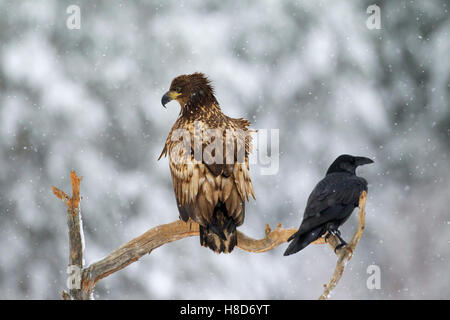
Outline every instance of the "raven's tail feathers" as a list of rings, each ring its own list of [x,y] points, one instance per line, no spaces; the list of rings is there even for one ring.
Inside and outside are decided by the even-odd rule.
[[[284,256],[287,256],[296,253],[304,248],[317,239],[322,236],[325,231],[324,227],[320,226],[310,231],[305,232],[300,230],[293,234],[287,241],[292,241],[284,253]]]

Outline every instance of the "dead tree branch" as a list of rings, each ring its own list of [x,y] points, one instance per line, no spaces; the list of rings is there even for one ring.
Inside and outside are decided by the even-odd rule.
[[[67,221],[69,232],[69,248],[70,252],[69,259],[69,265],[70,271],[82,270],[83,266],[83,232],[81,224],[80,197],[80,184],[82,177],[78,177],[74,171],[71,172],[72,194],[71,198],[64,192],[53,186],[52,189],[53,193],[67,205]],[[76,288],[70,288],[70,295],[63,291],[63,298],[66,299],[70,297],[78,300],[88,298],[83,296],[83,291]]]
[[[69,267],[74,265],[81,269],[79,285],[76,289],[70,289],[69,293],[63,291],[63,299],[88,299],[92,296],[93,290],[98,281],[116,272],[137,261],[143,256],[150,253],[155,249],[167,243],[179,240],[188,237],[199,235],[199,228],[198,224],[190,220],[186,223],[180,220],[153,228],[116,249],[103,259],[83,269],[82,260],[82,232],[80,206],[80,187],[81,177],[77,177],[76,173],[72,170],[71,175],[73,193],[72,198],[56,187],[52,187],[53,193],[66,204],[68,220],[70,248]],[[238,231],[238,247],[243,250],[257,253],[269,251],[286,242],[291,235],[296,232],[296,228],[285,229],[279,224],[273,231],[267,224],[264,239],[254,239]],[[338,251],[338,263],[335,274],[338,270],[339,260],[349,260],[347,250],[353,250],[359,238],[349,243],[349,246]],[[343,271],[343,266],[338,277],[333,283],[334,276],[330,282],[327,295],[337,284]],[[334,249],[339,242],[335,236],[330,236],[327,241],[330,245]],[[322,244],[326,243],[323,237],[314,242],[314,244]],[[361,203],[360,205],[360,221],[361,219]]]
[[[336,265],[335,270],[329,283],[324,286],[324,290],[323,294],[319,298],[319,300],[327,300],[332,290],[335,288],[342,276],[346,265],[348,261],[352,258],[353,253],[361,237],[365,227],[365,207],[367,196],[366,191],[363,191],[360,197],[359,202],[359,207],[358,226],[350,242],[345,246],[337,251],[338,259]],[[330,246],[334,249],[339,243],[336,238],[332,238],[329,242]]]

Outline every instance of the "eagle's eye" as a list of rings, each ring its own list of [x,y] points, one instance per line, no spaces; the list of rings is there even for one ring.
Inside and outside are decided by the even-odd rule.
[[[181,93],[182,90],[181,87],[176,87],[175,90],[177,93]]]

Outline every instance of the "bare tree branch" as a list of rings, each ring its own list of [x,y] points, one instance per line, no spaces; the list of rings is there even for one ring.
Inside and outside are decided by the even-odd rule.
[[[71,172],[72,195],[71,199],[67,194],[55,187],[52,187],[53,193],[65,203],[67,207],[67,221],[69,232],[69,248],[70,252],[69,259],[69,268],[78,268],[75,270],[82,270],[83,266],[83,232],[81,224],[80,197],[80,184],[82,177],[78,177],[74,171]],[[76,288],[72,288],[70,291],[70,296],[74,299],[85,299],[82,291]],[[65,300],[69,296],[67,293],[63,293],[63,297]]]
[[[186,223],[180,220],[155,227],[118,248],[101,260],[83,269],[82,262],[82,228],[80,224],[80,184],[81,178],[76,176],[76,172],[72,171],[71,175],[73,194],[71,199],[60,189],[52,187],[54,194],[64,202],[67,207],[70,247],[70,254],[69,265],[76,265],[81,271],[80,288],[71,289],[69,293],[63,292],[63,299],[89,299],[92,295],[93,290],[98,281],[116,272],[137,261],[143,256],[150,253],[155,249],[167,243],[179,240],[183,238],[199,235],[199,228],[198,224],[190,220]],[[297,228],[283,229],[279,223],[273,231],[267,224],[264,239],[254,239],[238,231],[238,248],[250,252],[259,253],[269,251],[286,242],[291,235],[296,232]],[[313,244],[323,244],[328,242],[333,249],[340,243],[335,236],[330,236],[326,242],[323,236]],[[347,249],[338,250],[338,266],[340,260],[349,259],[347,254],[340,254]],[[341,276],[333,283],[329,283],[329,292],[335,287]],[[348,248],[353,250],[359,238],[356,242],[352,239]],[[360,216],[361,214],[361,203],[360,205]]]
[[[335,270],[329,283],[324,286],[324,290],[323,294],[319,298],[319,300],[327,300],[332,290],[335,288],[342,276],[346,265],[348,261],[352,258],[353,253],[361,237],[365,227],[365,207],[367,196],[366,191],[363,191],[360,197],[359,202],[359,207],[358,226],[350,242],[345,246],[337,251],[338,258]],[[329,242],[330,246],[334,249],[339,243],[336,238],[332,238]]]

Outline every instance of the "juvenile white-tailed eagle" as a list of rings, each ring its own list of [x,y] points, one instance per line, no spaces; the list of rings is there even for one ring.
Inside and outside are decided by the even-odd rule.
[[[234,119],[223,114],[218,103],[209,80],[201,73],[177,76],[172,82],[169,91],[163,95],[161,103],[165,106],[169,101],[174,100],[178,101],[181,107],[180,113],[168,136],[163,150],[159,158],[169,154],[169,162],[174,190],[180,217],[184,221],[191,219],[200,225],[200,244],[218,253],[230,253],[237,243],[237,236],[236,227],[243,224],[245,213],[245,201],[249,201],[249,196],[255,198],[252,183],[250,178],[248,158],[251,146],[251,138],[250,134],[253,130],[248,129],[250,122],[242,118]]]

